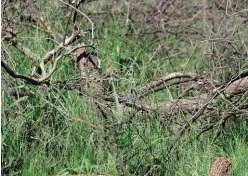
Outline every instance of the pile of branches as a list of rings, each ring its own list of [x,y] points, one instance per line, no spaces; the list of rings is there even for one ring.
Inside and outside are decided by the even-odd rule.
[[[117,1],[110,4],[106,2],[106,10],[102,12],[82,12],[89,4],[79,0],[71,2],[59,0],[60,3],[71,10],[69,14],[66,33],[62,34],[54,29],[45,19],[37,15],[38,12],[37,1],[31,0],[24,3],[31,3],[31,5],[23,5],[25,13],[20,16],[20,20],[28,21],[27,25],[32,28],[40,28],[48,35],[55,38],[60,41],[52,50],[46,53],[41,57],[18,41],[18,29],[13,28],[13,24],[17,24],[19,20],[11,21],[7,14],[11,7],[12,1],[4,1],[2,4],[3,19],[2,32],[2,53],[1,65],[10,76],[23,80],[25,83],[39,86],[43,84],[50,85],[50,79],[58,68],[58,63],[64,58],[69,55],[76,61],[81,74],[80,81],[83,81],[78,92],[89,97],[93,97],[96,110],[105,117],[109,116],[105,110],[110,109],[114,110],[116,103],[122,104],[125,107],[129,107],[143,114],[143,116],[159,117],[163,116],[165,120],[174,122],[176,117],[184,116],[175,133],[178,137],[182,135],[187,131],[195,127],[201,134],[217,126],[224,126],[226,121],[231,118],[240,117],[248,118],[248,106],[247,102],[248,86],[248,71],[241,72],[237,69],[236,65],[247,63],[247,51],[246,44],[242,37],[243,33],[239,29],[248,21],[242,14],[246,12],[241,3],[235,7],[228,3],[223,7],[224,4],[215,3],[208,6],[190,6],[184,1],[155,1],[155,3],[148,3],[131,1],[127,4],[128,10],[127,25],[131,26],[127,35],[149,35],[153,34],[155,40],[161,40],[165,31],[178,37],[183,40],[187,40],[187,36],[194,36],[192,40],[205,42],[213,51],[205,54],[209,56],[209,73],[175,72],[166,75],[150,83],[132,88],[130,93],[125,93],[119,94],[117,98],[109,95],[101,84],[99,80],[108,78],[107,74],[101,73],[100,60],[93,54],[86,53],[85,48],[95,48],[94,37],[94,24],[91,19],[95,16],[104,20],[110,15],[113,15],[123,19],[125,8],[118,8],[121,2]],[[6,45],[10,45],[14,47],[21,53],[33,61],[34,65],[29,75],[20,74],[13,69],[4,54]],[[145,98],[160,91],[169,90],[172,86],[182,90],[177,99],[173,99],[159,104],[155,107],[145,103]],[[215,9],[220,15],[215,16],[211,13],[207,18],[210,31],[200,31],[193,26],[200,20],[204,11]],[[217,79],[221,74],[221,67],[230,67],[230,73],[228,81],[219,83]],[[91,29],[86,31],[80,29],[76,22],[79,15],[85,19],[90,25]],[[61,87],[69,89],[68,84],[71,80],[62,80],[57,84]],[[18,92],[10,93],[16,97],[32,95],[32,93]],[[51,69],[45,75],[43,64],[52,63]],[[238,25],[231,29],[222,27],[229,23],[233,23],[237,21]],[[91,35],[90,40],[86,44],[81,42],[87,35]],[[90,74],[93,69],[98,71],[98,77],[92,77]],[[238,36],[241,38],[238,44],[234,43],[234,38]],[[238,62],[234,61],[234,57],[239,58]],[[189,8],[195,12],[189,14]],[[220,20],[223,24],[216,25]],[[241,50],[237,50],[236,47],[241,47]],[[89,93],[89,88],[94,91]],[[194,96],[189,96],[192,91]],[[205,121],[210,121],[207,126]],[[214,33],[214,35],[209,35],[209,33]],[[221,44],[221,48],[216,46]],[[93,90],[95,86],[99,88]],[[94,1],[90,3],[99,3]],[[215,30],[219,27],[219,31]]]
[[[201,134],[216,127],[223,129],[227,120],[239,117],[247,119],[248,115],[247,107],[248,79],[247,75],[248,53],[246,32],[248,32],[246,27],[248,20],[247,16],[248,8],[247,1],[232,2],[227,0],[219,1],[217,0],[207,3],[199,1],[187,1],[181,0],[173,1],[169,0],[149,1],[130,1],[126,2],[113,0],[100,4],[104,6],[102,11],[93,11],[87,3],[81,7],[90,17],[102,20],[99,29],[107,27],[105,21],[114,18],[122,22],[124,28],[128,28],[126,35],[133,35],[142,37],[149,36],[150,48],[154,51],[154,55],[165,52],[168,54],[173,49],[161,44],[167,36],[173,36],[182,41],[191,44],[194,48],[203,43],[207,49],[204,54],[208,60],[205,61],[208,72],[204,74],[200,69],[198,73],[182,72],[176,72],[165,75],[155,81],[142,86],[133,87],[130,94],[121,94],[118,102],[142,112],[151,112],[160,117],[162,113],[164,118],[173,123],[178,123],[178,117],[186,117],[181,119],[176,135],[181,136],[188,130],[193,128]],[[165,102],[153,107],[147,105],[145,98],[160,91],[169,90],[171,88],[178,89],[178,98]],[[106,101],[116,102],[114,98],[108,97],[102,99]],[[98,1],[90,3],[97,5]],[[151,62],[156,59],[152,57]],[[222,70],[228,70],[226,73]],[[182,66],[187,67],[187,64]]]

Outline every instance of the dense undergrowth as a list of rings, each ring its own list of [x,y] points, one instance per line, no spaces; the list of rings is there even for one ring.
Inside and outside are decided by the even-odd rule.
[[[84,94],[78,95],[77,91],[60,88],[57,83],[62,80],[72,80],[80,77],[76,64],[70,57],[66,57],[59,64],[58,69],[52,77],[50,85],[37,86],[26,84],[22,80],[12,78],[3,70],[1,71],[2,77],[1,150],[2,175],[48,175],[81,174],[137,175],[192,175],[196,176],[208,175],[208,171],[215,158],[220,156],[229,158],[232,162],[233,175],[242,176],[248,175],[248,137],[247,120],[240,118],[230,120],[219,135],[219,126],[198,137],[199,131],[193,129],[178,139],[175,135],[175,130],[180,124],[167,122],[170,120],[164,118],[162,114],[155,115],[151,113],[147,116],[132,109],[122,112],[126,107],[117,103],[114,114],[106,119],[96,112],[92,104],[93,98]],[[209,48],[204,42],[192,43],[180,39],[173,35],[165,33],[165,37],[155,44],[150,36],[143,36],[127,35],[129,28],[124,26],[117,18],[113,17],[107,20],[107,24],[98,29],[96,20],[96,41],[97,45],[94,51],[102,61],[103,72],[114,61],[118,72],[112,79],[112,95],[116,97],[123,93],[131,91],[132,87],[146,83],[169,73],[176,71],[208,72],[208,63],[206,53]],[[29,28],[23,25],[18,38],[28,47],[40,56],[53,48],[56,43],[52,41],[41,31]],[[13,47],[7,46],[6,51],[2,57],[7,58],[19,73],[28,74],[33,63]],[[155,105],[161,102],[167,101],[179,96],[177,92],[172,88],[149,96],[144,100],[147,104]],[[59,16],[59,9],[52,11],[53,15],[47,15],[59,31],[65,32],[65,17]],[[23,97],[19,99],[13,99],[7,92],[29,90],[35,93],[35,97],[31,98]],[[98,127],[99,121],[107,126],[104,137]],[[226,76],[218,78],[220,82],[225,82]],[[178,114],[179,118],[184,118],[184,114]],[[246,70],[244,65],[240,70]],[[72,83],[73,88],[78,86]],[[48,63],[47,68],[51,67]]]

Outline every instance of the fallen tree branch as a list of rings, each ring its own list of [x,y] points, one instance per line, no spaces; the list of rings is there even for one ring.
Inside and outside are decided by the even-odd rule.
[[[162,77],[157,81],[155,81],[149,84],[146,84],[146,85],[134,88],[137,92],[141,92],[147,90],[152,89],[159,86],[164,83],[173,79],[179,78],[177,79],[184,78],[188,78],[192,80],[193,81],[195,81],[197,78],[197,74],[189,72],[173,72],[175,73],[171,73],[163,77]]]
[[[233,82],[226,88],[225,93],[229,94],[230,95],[234,95],[241,94],[248,90],[248,76],[241,78],[236,80]]]
[[[31,78],[25,75],[19,74],[19,73],[14,71],[9,65],[8,62],[3,59],[1,59],[1,66],[14,78],[19,78],[24,80],[28,82],[29,83],[36,85],[39,85],[40,83],[40,81],[39,80],[35,78]],[[44,84],[48,84],[47,82]]]
[[[233,112],[229,112],[225,117],[220,120],[216,122],[211,125],[203,127],[202,128],[202,129],[198,135],[197,134],[197,139],[204,133],[212,129],[217,126],[221,126],[223,124],[230,118],[234,116],[237,117],[235,116],[240,116],[244,115],[244,116],[248,117],[248,111],[244,109],[240,109],[242,110],[237,110]]]
[[[166,116],[170,115],[174,112],[179,112],[180,110],[187,111],[194,111],[199,109],[202,107],[208,102],[209,96],[206,92],[205,94],[201,94],[197,96],[193,97],[189,97],[189,98],[173,100],[162,104],[159,106],[162,111]]]
[[[204,112],[209,105],[210,103],[211,105],[212,101],[218,94],[215,94],[214,96],[209,99],[207,103],[203,105],[191,119],[188,120],[190,121],[185,122],[185,125],[181,128],[180,128],[176,134],[176,136],[180,136],[184,134],[189,128],[191,124],[195,122],[201,115],[203,115]]]
[[[248,77],[243,77],[245,78],[241,78],[237,80],[236,79],[236,78],[232,80],[225,86],[224,85],[214,90],[214,95],[210,98],[208,102],[202,106],[194,116],[180,129],[178,131],[176,134],[177,136],[181,136],[182,135],[189,129],[190,125],[198,119],[204,112],[207,107],[211,104],[212,104],[213,100],[224,92],[227,93],[229,93],[231,95],[235,95],[237,94],[248,90]],[[232,81],[235,80],[237,81]]]
[[[169,87],[183,83],[189,82],[193,80],[190,78],[181,78],[180,80],[172,82],[171,83],[165,84],[162,86],[158,87],[154,87],[154,88],[147,91],[148,92],[141,93],[143,94],[139,96],[139,99],[149,95],[153,93],[155,93],[162,90],[169,88]]]
[[[49,85],[48,79],[50,78],[55,71],[57,66],[57,64],[59,61],[60,60],[67,55],[71,54],[73,52],[80,47],[89,47],[89,45],[81,45],[78,47],[76,47],[67,52],[67,53],[59,55],[60,56],[56,57],[52,68],[48,74],[46,76],[39,78],[30,77],[25,75],[20,74],[12,69],[8,63],[8,62],[3,59],[1,59],[1,65],[11,76],[15,78],[19,78],[24,80],[28,82],[29,83],[36,85],[44,84],[48,84]]]

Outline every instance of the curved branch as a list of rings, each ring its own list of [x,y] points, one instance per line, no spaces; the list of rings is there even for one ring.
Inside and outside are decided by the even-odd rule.
[[[197,74],[189,72],[173,72],[175,73],[171,73],[163,77],[162,77],[158,80],[146,85],[139,87],[135,88],[135,90],[140,91],[142,91],[152,89],[159,86],[160,85],[164,83],[173,79],[180,78],[188,78],[192,80],[196,80],[197,78]]]
[[[1,61],[1,66],[14,78],[19,78],[25,80],[30,83],[35,85],[39,85],[40,84],[39,80],[35,78],[31,78],[25,75],[19,74],[19,73],[14,71],[9,65],[8,62],[3,59]]]
[[[7,61],[6,62],[3,58],[1,61],[1,66],[14,78],[19,78],[24,80],[34,85],[38,85],[42,84],[42,83],[50,85],[48,84],[50,83],[46,81],[52,76],[52,75],[55,71],[57,66],[58,61],[63,57],[66,55],[61,55],[59,56],[55,59],[55,63],[54,63],[53,67],[49,73],[49,74],[44,77],[38,79],[33,77],[30,77],[25,75],[19,74],[20,73],[14,71],[10,66]]]
[[[70,54],[76,50],[77,49],[83,47],[90,47],[90,45],[79,45],[79,46],[72,49],[66,53],[64,54],[59,55],[56,59],[55,57],[55,61],[52,68],[49,73],[45,77],[37,78],[31,77],[24,75],[20,74],[12,69],[8,63],[8,62],[3,59],[1,59],[1,65],[11,76],[15,78],[19,78],[24,80],[30,83],[35,85],[39,85],[44,83],[45,84],[49,84],[48,80],[56,70],[58,61],[64,57],[65,56]]]
[[[176,81],[174,81],[159,87],[155,87],[152,89],[146,90],[148,91],[141,94],[143,95],[139,96],[139,98],[143,98],[153,93],[155,93],[159,91],[163,90],[172,86],[177,85],[183,83],[184,83],[192,81],[192,79],[190,78],[182,78]]]

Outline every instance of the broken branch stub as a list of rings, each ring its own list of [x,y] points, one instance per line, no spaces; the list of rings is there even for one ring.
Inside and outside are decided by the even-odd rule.
[[[243,92],[248,90],[248,76],[237,80],[232,83],[226,88],[225,93],[226,93],[230,95],[242,94]]]

